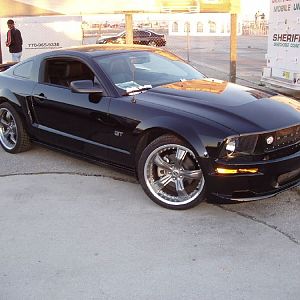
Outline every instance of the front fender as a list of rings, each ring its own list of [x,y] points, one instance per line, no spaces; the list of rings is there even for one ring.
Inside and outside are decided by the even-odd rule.
[[[179,135],[185,139],[194,149],[200,157],[205,158],[209,155],[208,154],[206,147],[210,145],[212,142],[213,137],[221,136],[215,139],[219,141],[226,137],[226,133],[222,132],[222,130],[218,129],[218,125],[216,123],[216,127],[210,126],[205,123],[195,122],[194,120],[182,118],[182,120],[179,120],[180,116],[157,116],[150,119],[148,119],[138,125],[137,129],[143,132],[156,128],[164,129],[167,131],[171,131]]]

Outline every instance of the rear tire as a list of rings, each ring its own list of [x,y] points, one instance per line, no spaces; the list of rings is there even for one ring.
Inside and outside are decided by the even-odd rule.
[[[31,145],[30,139],[26,131],[22,120],[17,112],[11,104],[5,102],[0,105],[0,143],[2,147],[6,152],[13,153],[18,153],[26,151],[30,149]]]
[[[205,199],[205,181],[201,167],[191,147],[177,137],[172,135],[163,135],[152,142],[145,148],[138,162],[138,178],[146,194],[156,203],[166,208],[179,210],[191,208],[197,205]]]

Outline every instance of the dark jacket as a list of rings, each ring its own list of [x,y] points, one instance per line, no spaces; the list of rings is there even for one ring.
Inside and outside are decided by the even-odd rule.
[[[10,30],[11,38],[11,42],[9,46],[9,52],[12,53],[17,53],[22,52],[22,45],[23,43],[21,33],[18,29],[14,28]],[[7,39],[8,41],[9,32],[7,34]]]

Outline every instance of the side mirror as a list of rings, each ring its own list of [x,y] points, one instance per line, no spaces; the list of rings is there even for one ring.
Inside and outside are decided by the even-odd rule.
[[[97,94],[102,96],[103,92],[103,91],[100,87],[94,86],[94,84],[92,80],[80,80],[76,81],[72,81],[70,84],[71,91],[74,93],[94,94]]]

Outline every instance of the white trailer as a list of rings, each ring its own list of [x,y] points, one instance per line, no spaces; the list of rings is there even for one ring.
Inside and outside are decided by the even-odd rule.
[[[300,0],[270,0],[270,14],[269,25],[268,50],[266,55],[267,65],[263,70],[262,82],[280,91],[293,95],[297,97],[300,96]]]
[[[22,60],[43,52],[62,48],[81,45],[83,40],[82,31],[82,16],[63,16],[58,16],[23,17],[16,17],[18,18],[11,17],[15,22],[16,28],[18,28],[21,32],[23,40],[23,47]],[[3,63],[11,61],[11,55],[8,49],[5,45],[7,30],[8,30],[6,22],[9,18],[3,18],[1,21],[1,41],[2,59]]]

